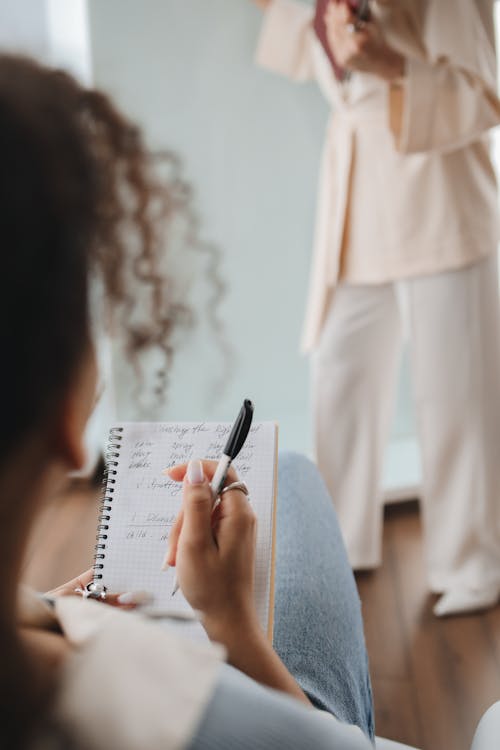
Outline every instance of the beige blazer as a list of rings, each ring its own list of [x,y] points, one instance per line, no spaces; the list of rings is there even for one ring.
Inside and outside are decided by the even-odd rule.
[[[379,284],[398,279],[463,267],[495,251],[499,237],[497,185],[489,153],[488,130],[500,123],[500,102],[496,94],[496,61],[493,20],[493,0],[379,0],[372,5],[389,44],[407,57],[407,70],[404,80],[391,85],[370,74],[353,74],[347,83],[337,83],[323,49],[312,29],[313,7],[294,0],[273,0],[265,14],[256,56],[259,65],[298,81],[315,78],[333,110],[327,127],[320,179],[316,229],[310,287],[302,344],[305,352],[316,346],[335,285],[340,281],[363,284]]]

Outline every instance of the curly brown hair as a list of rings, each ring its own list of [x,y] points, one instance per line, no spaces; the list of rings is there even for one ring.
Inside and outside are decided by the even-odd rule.
[[[0,369],[0,391],[3,405],[0,426],[0,468],[5,466],[26,438],[50,420],[75,375],[92,338],[90,292],[94,279],[103,286],[105,324],[116,324],[124,334],[126,350],[133,361],[149,346],[159,349],[164,359],[157,386],[162,394],[174,348],[174,331],[191,324],[194,317],[182,300],[177,299],[172,278],[163,272],[170,238],[178,218],[183,217],[183,246],[207,254],[211,289],[208,316],[220,333],[214,301],[224,288],[218,274],[216,250],[200,240],[189,188],[180,176],[179,161],[173,154],[152,155],[146,148],[139,129],[128,121],[102,92],[81,87],[69,74],[42,66],[29,59],[4,54],[0,56],[0,232],[1,242],[0,349],[4,363]],[[30,694],[29,665],[6,614],[8,598],[14,595],[6,585],[0,595],[0,612],[2,737],[9,737],[9,747],[25,746],[27,730],[35,726],[42,701],[34,688]],[[3,539],[13,538],[0,549],[1,570],[8,570],[16,551],[15,498],[0,498],[0,521]]]
[[[2,155],[0,235],[3,241],[2,270],[5,291],[0,296],[0,332],[3,354],[17,367],[4,368],[0,381],[1,393],[12,393],[0,433],[0,463],[7,450],[31,423],[49,413],[78,360],[89,319],[88,276],[97,276],[104,284],[107,322],[117,319],[126,336],[125,347],[131,358],[147,347],[160,347],[166,360],[156,387],[163,393],[173,351],[172,338],[177,327],[191,324],[194,314],[175,295],[175,285],[164,270],[171,226],[184,214],[184,246],[207,254],[212,291],[207,313],[214,329],[220,332],[214,300],[219,297],[224,286],[217,272],[217,250],[200,240],[189,188],[180,176],[178,157],[170,153],[152,154],[146,150],[139,129],[128,121],[102,92],[81,87],[69,74],[43,67],[30,60],[4,55],[0,56],[0,151]],[[23,389],[19,376],[37,371],[37,390]],[[58,362],[58,368],[38,367],[39,362]],[[158,176],[159,161],[163,165],[161,182]]]

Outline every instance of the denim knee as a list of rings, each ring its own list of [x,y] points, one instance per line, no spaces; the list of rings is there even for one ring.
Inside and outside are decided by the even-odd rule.
[[[308,457],[301,453],[294,451],[286,450],[288,451],[280,451],[278,465],[280,474],[282,473],[292,481],[299,477],[301,478],[305,475],[310,476],[319,475],[318,469],[315,465]]]
[[[314,463],[307,457],[300,453],[292,451],[285,451],[279,453],[279,493],[282,497],[286,497],[287,505],[297,503],[301,505],[301,510],[304,510],[303,502],[307,502],[309,507],[324,508],[326,504],[332,507],[332,502],[322,476]]]

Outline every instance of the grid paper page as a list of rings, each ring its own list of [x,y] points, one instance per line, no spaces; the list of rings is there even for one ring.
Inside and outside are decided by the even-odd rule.
[[[170,530],[181,505],[182,485],[161,474],[165,468],[196,458],[219,460],[232,427],[232,423],[120,423],[122,441],[110,441],[120,444],[117,471],[108,487],[113,489],[109,521],[102,522],[110,527],[102,532],[106,535],[102,574],[103,582],[109,591],[125,591],[146,590],[154,595],[153,608],[179,612],[192,610],[180,591],[171,597],[175,570],[161,571]],[[253,423],[246,442],[234,465],[240,478],[247,483],[253,508],[257,517],[255,592],[257,610],[262,627],[268,629],[271,586],[277,426],[271,422]]]

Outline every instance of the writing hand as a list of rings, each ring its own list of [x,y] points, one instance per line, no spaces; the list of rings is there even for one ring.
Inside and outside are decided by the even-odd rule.
[[[258,626],[253,597],[256,518],[246,496],[239,490],[226,492],[217,508],[213,512],[213,498],[209,483],[215,472],[218,463],[211,461],[192,461],[187,465],[182,465],[171,468],[168,473],[172,479],[183,482],[183,502],[181,511],[170,534],[166,558],[167,564],[176,565],[178,581],[184,595],[193,608],[202,612],[204,625],[210,637],[224,643],[227,638],[227,631],[252,629]],[[237,473],[231,468],[228,473],[227,484],[238,480]]]
[[[183,593],[193,607],[202,612],[204,626],[210,638],[226,646],[229,663],[259,682],[287,693],[309,706],[309,700],[273,650],[258,622],[253,595],[256,518],[245,495],[239,490],[225,492],[222,500],[213,513],[213,499],[209,482],[215,472],[217,464],[211,461],[193,461],[186,465],[173,467],[168,472],[172,479],[183,482],[183,507],[170,536],[167,559],[171,564],[176,563],[178,579]],[[229,484],[239,479],[232,467],[226,479]]]

